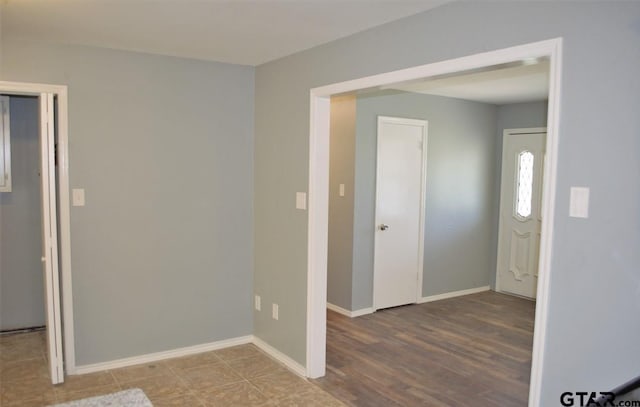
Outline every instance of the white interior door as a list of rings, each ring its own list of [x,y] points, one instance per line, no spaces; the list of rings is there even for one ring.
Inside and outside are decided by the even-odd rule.
[[[546,129],[523,129],[505,130],[503,144],[501,190],[496,288],[497,290],[535,299],[538,279],[538,266],[541,225],[541,196],[543,175]]]
[[[416,302],[421,293],[424,231],[424,205],[425,199],[427,122],[422,120],[415,120],[380,116],[378,120],[376,198],[375,221],[374,288],[374,309],[380,309]]]
[[[44,93],[40,95],[40,136],[41,158],[41,178],[43,253],[42,257],[45,288],[46,320],[47,330],[48,354],[51,382],[55,384],[64,382],[63,364],[60,301],[60,289],[58,269],[57,216],[56,201],[54,119],[54,99],[53,94]]]

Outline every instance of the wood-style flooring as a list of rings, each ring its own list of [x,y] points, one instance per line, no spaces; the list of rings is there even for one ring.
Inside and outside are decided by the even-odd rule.
[[[327,375],[313,382],[350,406],[452,406],[495,407],[526,406],[528,398],[535,302],[493,292],[484,292],[476,294],[417,305],[392,308],[356,318],[349,318],[330,311],[327,320]]]

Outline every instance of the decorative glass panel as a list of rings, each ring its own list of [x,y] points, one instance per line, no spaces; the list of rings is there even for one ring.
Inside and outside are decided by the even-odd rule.
[[[517,188],[516,195],[516,211],[517,215],[523,218],[528,218],[531,214],[532,195],[533,187],[533,178],[534,156],[530,151],[522,151],[518,156]]]

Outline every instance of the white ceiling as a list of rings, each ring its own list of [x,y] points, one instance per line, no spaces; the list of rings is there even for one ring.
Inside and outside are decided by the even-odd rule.
[[[249,65],[257,65],[353,34],[360,31],[433,8],[453,0],[51,0],[0,0],[2,7],[2,36],[42,40],[52,42],[102,47]]]
[[[481,72],[451,76],[443,78],[429,79],[403,84],[392,85],[384,88],[457,98],[500,105],[502,104],[540,101],[548,99],[549,77],[549,61],[539,61],[534,63],[504,68],[498,68]]]

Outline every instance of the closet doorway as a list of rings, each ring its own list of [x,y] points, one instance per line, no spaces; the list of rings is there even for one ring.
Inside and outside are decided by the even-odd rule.
[[[34,159],[38,173],[35,180],[39,189],[39,213],[30,213],[31,217],[39,221],[41,236],[39,243],[41,254],[29,253],[41,261],[42,274],[44,313],[43,320],[46,327],[46,350],[48,369],[52,384],[64,382],[63,358],[68,372],[74,369],[72,301],[71,303],[69,201],[67,122],[67,89],[63,86],[8,82],[0,82],[0,93],[3,97],[2,157],[3,179],[2,189],[3,201],[7,200],[18,186],[12,176],[10,110],[4,115],[4,106],[12,106],[6,101],[31,101],[35,123],[28,123],[37,133],[34,151],[37,155]],[[64,308],[64,351],[63,351],[62,312]],[[3,232],[3,246],[7,236]]]

